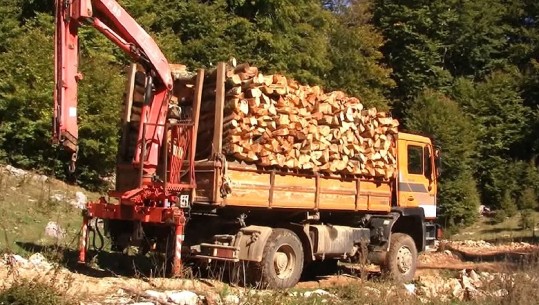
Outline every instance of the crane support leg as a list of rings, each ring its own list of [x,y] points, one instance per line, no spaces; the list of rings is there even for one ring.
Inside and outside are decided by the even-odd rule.
[[[180,276],[182,272],[182,255],[181,257],[182,246],[184,239],[184,227],[185,223],[182,222],[177,224],[175,229],[174,256],[173,261],[172,272],[174,276]]]
[[[83,216],[83,222],[82,226],[81,231],[79,246],[79,263],[85,263],[86,261],[86,254],[88,247],[88,225],[89,221],[91,218],[87,216]]]

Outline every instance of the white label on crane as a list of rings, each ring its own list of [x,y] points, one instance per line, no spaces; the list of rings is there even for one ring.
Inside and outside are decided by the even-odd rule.
[[[76,117],[77,115],[77,108],[75,107],[69,107],[69,117]]]
[[[180,195],[180,208],[188,208],[189,206],[189,195]]]

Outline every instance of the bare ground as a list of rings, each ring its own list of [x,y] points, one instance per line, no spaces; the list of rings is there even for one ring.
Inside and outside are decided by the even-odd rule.
[[[235,289],[229,285],[217,280],[205,279],[175,279],[154,277],[132,276],[120,276],[104,270],[67,268],[63,266],[52,267],[40,265],[29,267],[23,263],[4,260],[0,265],[0,278],[4,279],[4,285],[8,286],[17,281],[24,279],[41,281],[52,284],[69,295],[85,300],[100,300],[117,293],[119,289],[126,291],[143,291],[148,289],[163,290],[189,290],[209,298],[227,289]],[[480,272],[501,273],[518,271],[526,259],[533,257],[539,248],[538,246],[525,243],[509,243],[496,245],[470,241],[466,243],[460,242],[452,242],[444,243],[437,252],[427,252],[420,255],[417,273],[417,278],[426,277],[448,277],[447,272],[457,271],[465,269]],[[344,274],[317,278],[313,281],[305,281],[298,284],[296,289],[324,289],[356,283],[363,281],[355,274],[350,274],[350,270],[343,269]],[[368,269],[371,277],[376,277],[379,270],[371,265]]]

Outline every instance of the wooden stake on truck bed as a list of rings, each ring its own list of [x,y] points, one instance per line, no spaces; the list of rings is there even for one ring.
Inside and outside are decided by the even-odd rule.
[[[204,81],[204,77],[205,73],[204,69],[199,69],[198,71],[195,88],[194,100],[193,107],[194,107],[193,112],[193,130],[191,144],[191,148],[190,157],[191,161],[190,164],[194,165],[196,152],[197,148],[198,132],[200,117],[201,102],[202,96],[202,92]],[[192,190],[191,198],[194,200],[196,195],[196,186]],[[191,174],[194,178],[194,168],[190,168]]]
[[[223,122],[224,110],[225,88],[225,77],[226,67],[224,62],[219,62],[217,67],[217,71],[215,103],[215,122],[214,126],[213,149],[213,155],[216,156],[222,153],[223,137]]]

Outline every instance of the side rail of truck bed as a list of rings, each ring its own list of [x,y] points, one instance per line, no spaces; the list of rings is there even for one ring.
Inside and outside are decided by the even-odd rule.
[[[234,162],[205,161],[196,163],[195,172],[197,187],[195,203],[223,206],[231,206],[265,208],[323,210],[389,212],[391,208],[391,187],[389,182],[365,180],[354,177],[347,178],[271,170],[265,170]]]

